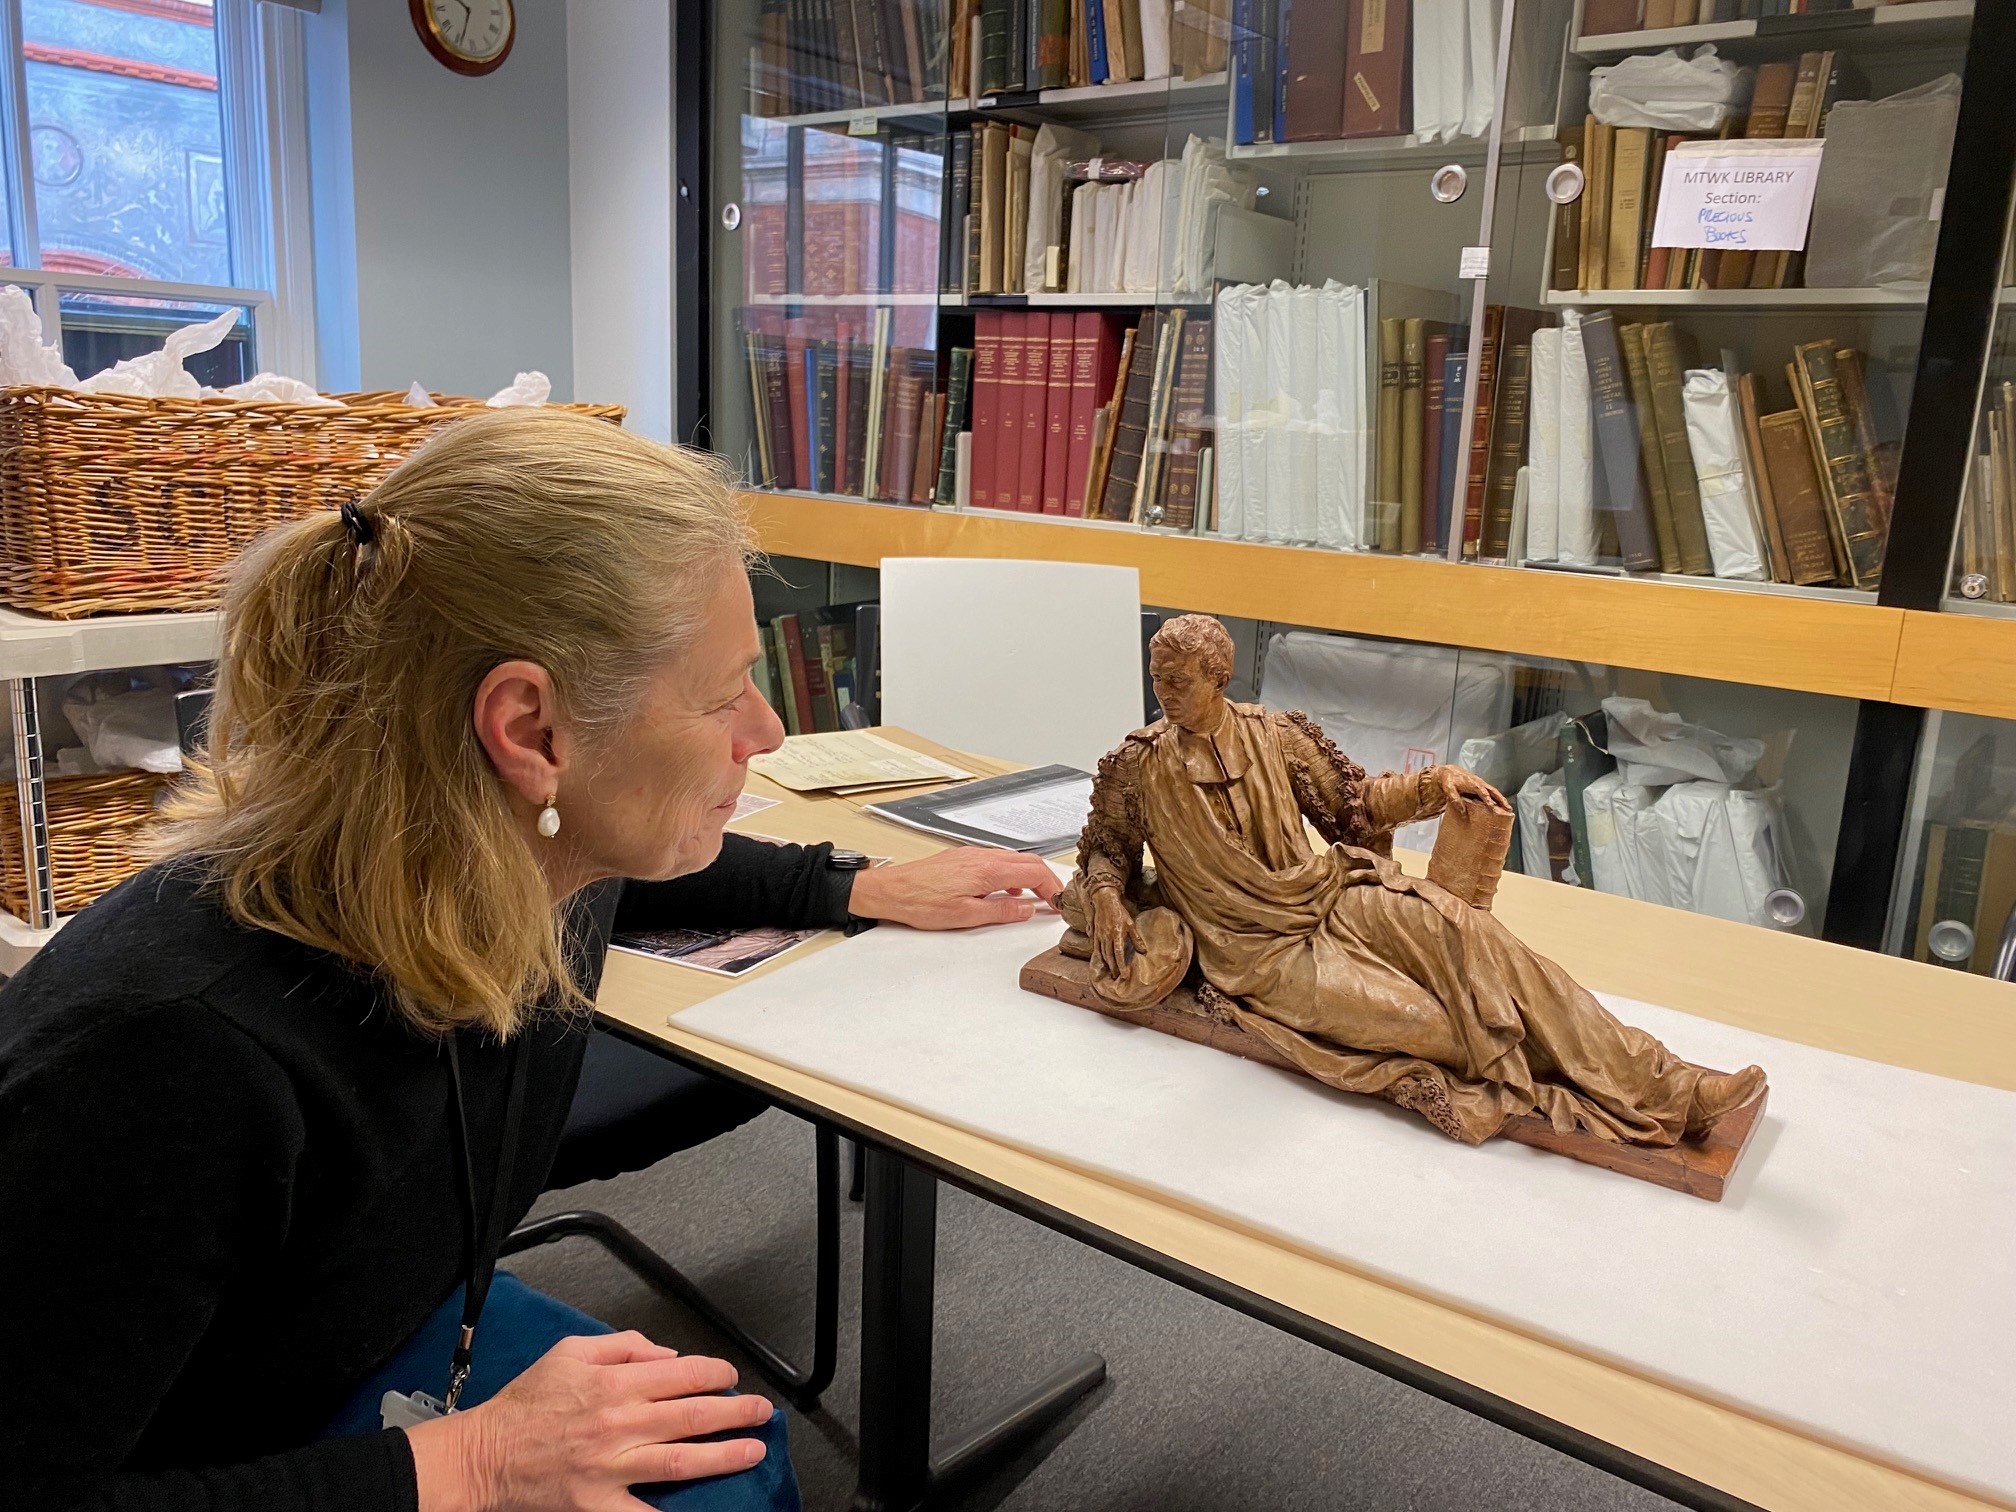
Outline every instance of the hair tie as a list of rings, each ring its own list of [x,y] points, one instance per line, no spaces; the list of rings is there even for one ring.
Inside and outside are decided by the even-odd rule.
[[[339,506],[339,515],[353,546],[362,547],[372,544],[375,533],[371,523],[361,510],[355,500],[347,499]]]

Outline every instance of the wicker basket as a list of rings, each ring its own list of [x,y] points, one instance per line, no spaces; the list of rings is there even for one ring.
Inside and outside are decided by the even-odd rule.
[[[395,393],[343,395],[344,408],[212,399],[148,399],[20,385],[0,391],[0,602],[61,618],[146,610],[195,610],[215,607],[222,592],[222,569],[267,528],[361,496],[439,427],[481,407],[476,399],[440,398],[437,407],[411,406]],[[621,423],[622,406],[555,406]]]
[[[60,915],[76,912],[148,864],[140,849],[146,828],[154,821],[158,794],[178,779],[170,775],[126,771],[97,775],[49,778],[45,786],[56,909]],[[29,917],[29,884],[16,789],[11,781],[0,786],[0,905],[20,920]]]

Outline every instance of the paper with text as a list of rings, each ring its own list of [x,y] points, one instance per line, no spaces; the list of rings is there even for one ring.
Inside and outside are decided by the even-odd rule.
[[[994,832],[1018,844],[1034,843],[1081,830],[1091,810],[1092,778],[1085,778],[940,808],[941,817],[963,825]]]
[[[1804,250],[1824,142],[1817,140],[1685,142],[1666,153],[1652,238],[1653,246],[1723,250]]]
[[[867,731],[843,731],[788,737],[777,751],[751,758],[750,769],[793,791],[802,791],[966,779],[971,774],[932,757],[910,750]]]

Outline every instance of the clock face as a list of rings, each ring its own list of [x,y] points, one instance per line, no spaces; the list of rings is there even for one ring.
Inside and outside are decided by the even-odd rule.
[[[413,17],[430,52],[449,67],[468,73],[487,72],[501,63],[510,48],[516,31],[512,0],[412,0]]]

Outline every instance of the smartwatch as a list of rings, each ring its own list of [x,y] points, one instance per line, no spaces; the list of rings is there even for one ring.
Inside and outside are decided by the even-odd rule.
[[[825,858],[825,867],[833,876],[834,891],[843,910],[846,899],[851,896],[854,875],[868,868],[872,859],[865,853],[849,849],[833,848]],[[842,930],[847,937],[852,937],[873,926],[877,921],[848,913]]]

